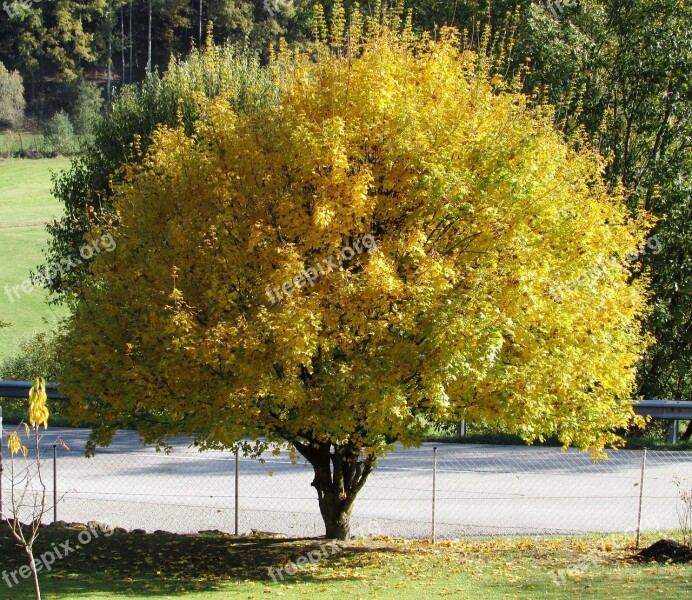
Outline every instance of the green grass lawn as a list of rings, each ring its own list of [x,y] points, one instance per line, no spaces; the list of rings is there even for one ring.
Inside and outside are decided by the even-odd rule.
[[[323,540],[295,540],[267,537],[234,537],[221,534],[191,535],[116,533],[107,538],[100,536],[77,549],[79,530],[72,528],[46,528],[37,542],[36,556],[69,540],[72,554],[56,561],[50,572],[40,572],[44,599],[159,598],[185,598],[197,600],[254,599],[271,597],[343,599],[461,598],[478,600],[512,598],[677,599],[688,598],[692,577],[691,565],[641,564],[627,560],[633,553],[632,536],[615,535],[561,538],[515,538],[441,542],[434,546],[426,542],[407,542],[384,539],[351,541],[336,550]],[[24,564],[18,550],[13,548],[6,529],[0,528],[0,566],[11,572]],[[273,581],[268,572],[313,551],[316,564],[303,566],[295,576]],[[32,599],[31,581],[25,580],[10,589],[0,578],[0,599]],[[660,537],[651,535],[645,540],[649,543]],[[319,561],[317,552],[327,555]]]
[[[44,223],[61,215],[62,207],[50,193],[51,183],[51,172],[56,172],[68,168],[70,163],[69,158],[62,158],[33,160],[23,159],[12,159],[0,160],[0,228],[29,224]]]
[[[0,329],[0,359],[15,353],[18,342],[37,331],[49,329],[58,317],[62,316],[64,312],[46,304],[46,291],[33,287],[29,293],[20,290],[13,292],[12,288],[28,280],[30,271],[43,262],[43,254],[48,236],[44,226],[35,223],[45,223],[61,214],[61,206],[50,194],[50,171],[58,171],[69,166],[69,160],[64,158],[52,159],[26,160],[13,159],[0,161],[0,321],[11,323],[11,327]]]

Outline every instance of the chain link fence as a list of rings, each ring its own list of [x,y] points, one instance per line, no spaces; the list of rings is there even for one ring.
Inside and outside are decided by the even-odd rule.
[[[472,535],[566,534],[678,529],[679,492],[674,480],[692,477],[692,452],[652,451],[638,451],[611,451],[608,460],[593,464],[589,456],[574,450],[536,447],[427,444],[417,449],[399,449],[382,460],[357,498],[351,528],[354,535],[382,535],[407,538],[453,538]],[[79,448],[86,439],[65,440],[76,448],[69,452],[58,445],[54,464],[51,444],[46,444],[43,472],[50,499],[46,521],[57,519],[70,522],[96,521],[129,529],[162,530],[180,533],[214,530],[243,534],[255,531],[299,537],[324,535],[310,466],[302,462],[293,465],[286,453],[261,461],[221,452],[200,453],[189,446],[190,440],[178,440],[169,455],[136,445],[134,434],[122,433],[111,447],[97,451],[94,458],[85,458]],[[7,511],[10,486],[8,459],[5,455],[3,497]],[[24,461],[21,457],[16,463],[18,475]],[[53,491],[58,505],[53,508]],[[56,486],[53,490],[54,465]]]

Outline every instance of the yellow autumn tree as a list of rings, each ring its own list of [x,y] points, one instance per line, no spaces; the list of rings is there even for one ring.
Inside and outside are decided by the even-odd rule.
[[[329,47],[320,43],[308,53],[278,52],[271,67],[278,88],[277,103],[259,114],[234,112],[223,98],[200,100],[203,115],[191,136],[182,129],[160,129],[142,165],[126,167],[126,181],[116,189],[117,250],[93,258],[93,276],[67,325],[61,390],[72,398],[74,418],[92,422],[97,443],[107,443],[117,427],[135,426],[149,443],[177,433],[194,433],[204,447],[233,447],[244,435],[258,440],[255,450],[286,441],[314,467],[318,500],[328,537],[347,538],[353,502],[379,457],[399,442],[406,446],[420,444],[428,422],[484,422],[531,440],[550,435],[596,453],[617,439],[615,431],[631,424],[634,369],[644,346],[638,323],[646,302],[641,280],[631,282],[625,255],[643,239],[643,224],[629,220],[619,193],[609,193],[601,182],[602,163],[588,151],[572,149],[553,129],[550,111],[484,75],[474,54],[459,51],[455,31],[447,30],[435,41],[370,23],[362,41],[360,24],[351,22]]]

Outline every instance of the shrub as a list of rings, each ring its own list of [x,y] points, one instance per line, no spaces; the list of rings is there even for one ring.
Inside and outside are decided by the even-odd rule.
[[[17,354],[4,358],[0,363],[0,379],[30,381],[39,376],[44,376],[47,381],[56,381],[58,375],[59,363],[54,344],[55,334],[48,332],[40,332],[20,342]],[[6,422],[18,421],[24,418],[27,404],[27,398],[5,398],[0,401],[5,413]],[[51,412],[60,417],[59,421],[62,425],[67,422],[61,415],[65,412],[61,403],[51,407]]]
[[[18,353],[5,359],[0,362],[0,379],[31,380],[40,375],[51,381],[55,380],[58,372],[58,360],[53,348],[54,334],[46,332],[40,332],[20,342]]]
[[[77,147],[77,141],[73,126],[68,116],[64,111],[59,110],[46,125],[44,129],[44,135],[48,143],[57,151],[63,153],[71,153],[75,151]]]

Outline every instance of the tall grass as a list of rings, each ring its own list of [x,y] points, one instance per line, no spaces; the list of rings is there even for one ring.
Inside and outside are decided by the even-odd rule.
[[[49,146],[43,135],[39,133],[8,130],[0,133],[0,157],[11,157],[22,151],[34,149],[43,154],[52,150]]]
[[[75,147],[75,152],[67,153],[56,147],[41,133],[30,131],[23,131],[7,130],[0,132],[0,158],[8,158],[20,156],[23,153],[35,153],[42,157],[52,157],[58,154],[73,154],[78,150]]]

